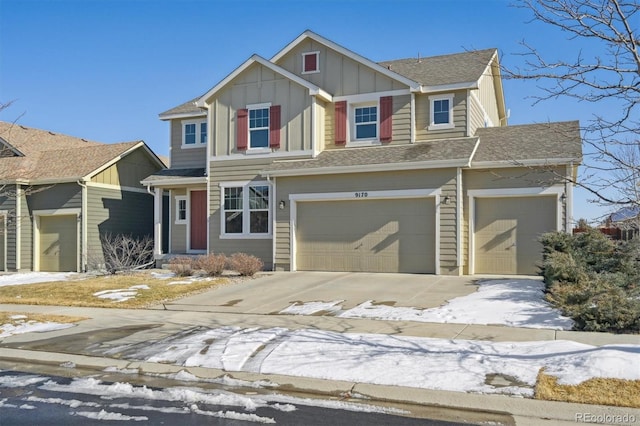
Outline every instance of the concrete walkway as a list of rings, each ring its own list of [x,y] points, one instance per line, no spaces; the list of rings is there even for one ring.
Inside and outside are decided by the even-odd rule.
[[[603,414],[614,420],[616,415],[633,414],[640,423],[640,410],[541,401],[493,395],[484,395],[323,380],[275,375],[267,375],[131,361],[120,359],[118,349],[130,344],[158,340],[196,327],[213,328],[226,326],[247,327],[283,327],[291,329],[312,328],[338,332],[377,333],[409,336],[500,341],[571,340],[592,345],[615,344],[640,344],[640,336],[531,329],[481,325],[426,323],[320,316],[296,316],[276,314],[292,301],[345,300],[342,304],[348,308],[363,302],[363,288],[370,289],[372,294],[383,295],[388,303],[393,302],[399,306],[431,307],[440,305],[446,300],[474,292],[475,288],[471,279],[460,277],[410,276],[391,276],[376,280],[368,274],[359,274],[355,286],[353,274],[290,273],[270,275],[259,279],[228,286],[146,310],[109,309],[24,305],[0,305],[0,311],[41,313],[87,317],[74,328],[43,333],[31,333],[11,336],[0,340],[0,359],[7,361],[61,364],[69,361],[80,367],[100,369],[110,366],[121,368],[138,368],[141,373],[173,373],[184,369],[199,377],[208,378],[226,375],[245,380],[270,380],[282,389],[303,391],[332,396],[358,394],[378,400],[445,406],[484,411],[488,410],[510,413],[518,424],[574,424],[576,413]]]

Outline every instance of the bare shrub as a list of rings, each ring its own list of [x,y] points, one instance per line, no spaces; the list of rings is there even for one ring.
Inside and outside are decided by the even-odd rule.
[[[190,276],[193,274],[194,266],[194,259],[187,257],[175,257],[170,260],[168,266],[171,271],[177,276],[181,277]]]
[[[230,257],[228,262],[231,269],[237,272],[243,276],[252,276],[256,273],[263,270],[264,265],[263,261],[256,257],[245,253],[235,253]]]
[[[154,243],[153,239],[147,236],[141,238],[137,238],[130,235],[118,234],[105,234],[100,237],[101,241],[105,269],[111,274],[119,272],[128,272],[147,268],[152,266],[154,262],[154,258],[153,253]]]
[[[204,271],[207,276],[218,276],[222,274],[226,266],[227,262],[227,257],[223,254],[209,254],[207,255],[198,256],[194,263],[194,268],[200,270]]]

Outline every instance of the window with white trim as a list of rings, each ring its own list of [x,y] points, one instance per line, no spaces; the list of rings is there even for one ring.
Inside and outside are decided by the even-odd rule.
[[[447,94],[445,95],[435,95],[429,97],[430,105],[430,122],[428,130],[449,129],[454,127],[453,118],[453,104],[454,94]]]
[[[228,236],[267,236],[271,234],[270,205],[270,186],[266,183],[252,183],[242,186],[226,186],[222,187],[223,195],[223,216],[222,234]]]
[[[270,105],[262,105],[248,108],[249,120],[249,149],[258,148],[269,148],[269,109]]]
[[[319,51],[312,52],[308,52],[302,53],[302,74],[316,73],[320,71],[319,66]]]
[[[187,224],[187,196],[175,196],[175,224]]]
[[[353,105],[351,112],[351,121],[352,125],[351,129],[352,135],[350,139],[353,141],[368,141],[378,139],[378,103],[371,103],[369,104],[359,104]]]
[[[197,120],[193,121],[182,121],[182,136],[182,143],[183,147],[189,147],[204,146],[207,141],[207,124],[205,120]]]

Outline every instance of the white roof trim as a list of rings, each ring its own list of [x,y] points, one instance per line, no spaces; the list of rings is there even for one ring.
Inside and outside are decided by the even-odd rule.
[[[317,86],[302,78],[259,56],[254,54],[247,60],[205,94],[196,102],[196,106],[201,107],[207,107],[207,102],[212,96],[249,67],[255,63],[257,63],[287,78],[308,89],[310,94],[319,96],[329,102],[332,102],[332,95]]]
[[[485,161],[477,162],[472,160],[470,168],[492,168],[499,167],[503,168],[508,167],[531,166],[540,166],[563,165],[573,163],[578,163],[578,159],[574,158],[554,158],[550,159],[538,159],[516,160]]]
[[[450,91],[454,90],[475,89],[479,88],[477,80],[473,82],[466,82],[450,84],[443,85],[427,86],[420,86],[420,93],[432,93]]]
[[[180,186],[192,184],[199,184],[206,183],[206,176],[201,177],[191,177],[181,178],[150,180],[142,180],[140,184],[147,186],[159,187],[166,186]]]
[[[299,36],[270,59],[275,63],[297,46],[300,43],[307,38],[309,38],[359,62],[390,78],[400,82],[410,87],[412,91],[418,91],[420,87],[419,83],[386,68],[360,55],[337,44],[309,30],[307,30]]]
[[[206,117],[207,113],[206,111],[202,111],[200,112],[186,113],[164,114],[159,114],[160,121],[161,120],[179,119],[183,118],[202,117]]]

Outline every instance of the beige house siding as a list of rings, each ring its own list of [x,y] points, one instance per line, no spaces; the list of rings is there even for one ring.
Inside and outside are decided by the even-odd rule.
[[[172,189],[170,193],[171,194],[169,202],[170,216],[169,221],[170,233],[171,237],[170,248],[170,253],[186,253],[187,249],[187,224],[175,224],[177,215],[176,208],[176,197],[183,196],[187,196],[187,190],[183,188],[179,189]]]
[[[206,167],[206,144],[193,148],[182,148],[182,125],[183,119],[175,119],[170,121],[170,160],[171,168],[179,169],[184,168],[193,168]],[[200,120],[205,118],[204,116],[202,117],[195,118],[192,120]],[[210,128],[208,128],[208,132],[211,132]]]
[[[121,159],[115,164],[102,171],[91,178],[91,182],[97,183],[137,188],[143,188],[140,181],[159,170],[157,164],[151,160],[146,152],[142,149],[138,149]]]
[[[488,117],[491,121],[492,126],[500,126],[500,120],[496,95],[497,94],[494,79],[494,72],[493,67],[488,67],[487,72],[480,79],[479,88],[475,91]]]
[[[474,135],[477,129],[485,127],[485,117],[481,106],[477,97],[469,95],[469,135]],[[471,91],[472,94],[475,91]]]
[[[278,65],[320,87],[335,96],[344,96],[365,93],[370,93],[402,89],[406,90],[407,86],[388,77],[326,46],[311,39],[306,39],[277,61]],[[320,72],[307,74],[302,74],[302,53],[319,51],[319,64]]]
[[[453,116],[454,128],[441,130],[429,130],[430,118],[430,105],[429,94],[416,95],[415,100],[416,128],[416,141],[450,138],[454,138],[467,136],[467,91],[459,91],[454,92],[453,107]]]
[[[254,63],[224,88],[218,92],[210,107],[209,127],[213,133],[214,137],[213,156],[222,156],[240,153],[236,148],[236,139],[237,129],[236,114],[239,109],[243,109],[252,104],[268,103],[281,106],[281,133],[280,148],[275,152],[311,150],[311,108],[312,98],[309,94],[308,89],[288,79],[257,63]]]
[[[441,199],[448,195],[451,200],[450,204],[441,204],[440,215],[440,266],[442,274],[457,274],[456,229],[456,169],[450,169],[429,170],[341,174],[331,175],[288,177],[280,177],[276,179],[277,189],[277,200],[285,200],[288,207],[283,210],[276,209],[276,269],[290,270],[290,234],[290,216],[289,195],[294,194],[371,191],[442,188]]]
[[[89,269],[104,264],[101,236],[124,234],[138,238],[146,236],[153,237],[153,196],[147,193],[92,187],[87,187],[87,260]]]

